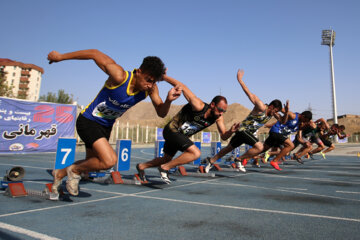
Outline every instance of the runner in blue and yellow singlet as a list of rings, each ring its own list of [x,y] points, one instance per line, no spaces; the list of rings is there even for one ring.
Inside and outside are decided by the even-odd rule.
[[[78,185],[81,178],[79,174],[89,172],[109,169],[115,165],[117,160],[116,153],[108,142],[113,125],[116,119],[133,106],[144,99],[149,95],[159,117],[165,117],[169,110],[172,101],[178,98],[181,94],[181,86],[174,86],[169,92],[164,103],[160,97],[156,82],[162,80],[165,69],[164,65],[160,58],[151,56],[144,58],[140,68],[132,71],[126,71],[111,58],[105,54],[95,49],[90,49],[66,53],[62,54],[56,51],[50,52],[48,56],[49,63],[67,60],[93,60],[101,70],[102,70],[109,76],[103,87],[94,99],[79,115],[76,125],[77,131],[80,137],[84,141],[86,148],[86,158],[76,162],[72,165],[64,169],[53,171],[54,183],[52,188],[53,192],[57,193],[63,177],[68,176],[66,187],[68,191],[71,195],[78,195]]]

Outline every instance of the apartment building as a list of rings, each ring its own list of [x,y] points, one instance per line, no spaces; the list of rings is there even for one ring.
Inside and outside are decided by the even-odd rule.
[[[38,101],[40,94],[40,90],[42,75],[44,72],[43,68],[37,66],[32,64],[27,64],[20,62],[14,61],[10,59],[0,58],[0,72],[4,77],[8,86],[13,86],[13,89],[12,89],[14,97],[18,98],[25,99],[32,101]]]

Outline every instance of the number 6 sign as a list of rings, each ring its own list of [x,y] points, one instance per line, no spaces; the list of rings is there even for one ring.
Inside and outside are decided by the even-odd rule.
[[[127,171],[130,169],[131,151],[131,140],[117,140],[116,147],[116,152],[118,156],[118,160],[116,165],[114,167],[114,171]]]
[[[76,139],[74,138],[59,138],[57,148],[55,165],[54,169],[62,169],[73,164],[75,160],[76,143]]]

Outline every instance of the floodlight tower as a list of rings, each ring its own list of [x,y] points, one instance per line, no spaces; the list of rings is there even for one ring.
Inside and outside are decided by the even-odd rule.
[[[334,123],[338,123],[337,114],[336,100],[335,83],[334,70],[333,59],[333,55],[332,48],[334,44],[335,46],[335,38],[336,34],[334,30],[323,30],[322,33],[322,45],[326,45],[329,46],[330,52],[330,57],[331,77],[332,91],[333,109],[333,113]]]

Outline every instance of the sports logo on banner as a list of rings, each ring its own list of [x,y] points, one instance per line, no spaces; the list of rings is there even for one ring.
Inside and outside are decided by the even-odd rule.
[[[74,137],[76,113],[76,105],[48,103],[42,103],[12,99],[0,97],[0,153],[13,153],[36,152],[55,152],[57,147],[57,141],[59,137]]]

